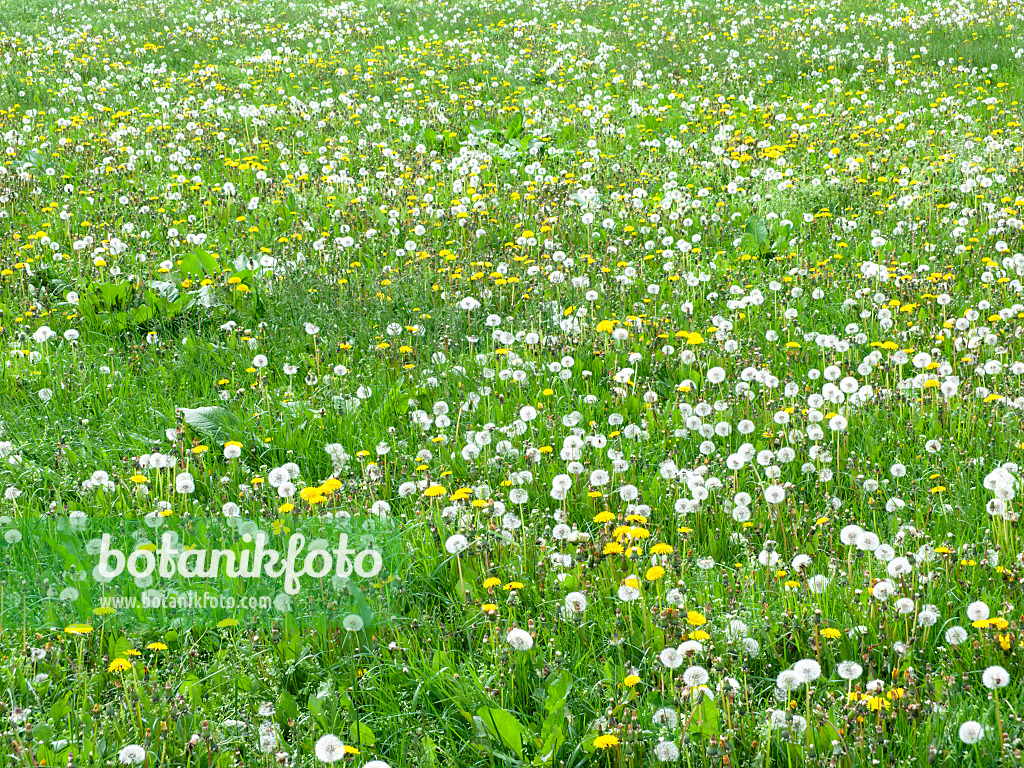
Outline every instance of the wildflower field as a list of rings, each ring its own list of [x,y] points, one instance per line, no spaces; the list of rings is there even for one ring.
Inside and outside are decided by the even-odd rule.
[[[1024,763],[1024,557],[1018,499],[1024,456],[1024,5],[1020,1],[600,0],[382,2],[155,0],[0,0],[0,749],[6,766],[437,766],[1010,766]],[[291,554],[297,574],[259,570],[263,545]],[[195,609],[175,602],[219,590],[255,600]],[[233,581],[215,568],[253,557],[254,570]]]

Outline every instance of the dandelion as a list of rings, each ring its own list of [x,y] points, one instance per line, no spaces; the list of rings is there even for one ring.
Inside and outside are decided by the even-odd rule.
[[[261,724],[259,728],[259,751],[264,754],[272,752],[276,749],[278,742],[276,731],[272,722],[267,721]]]
[[[193,493],[195,490],[195,484],[192,475],[186,472],[182,472],[177,475],[175,479],[175,489],[177,493],[185,495]]]
[[[147,754],[145,748],[139,745],[131,744],[122,748],[118,753],[118,762],[122,765],[138,765],[142,763],[146,760]]]
[[[704,653],[704,647],[700,641],[692,639],[681,642],[676,650],[685,658],[686,657],[695,656]]]
[[[522,652],[528,651],[533,647],[534,641],[530,633],[525,630],[518,628],[512,628],[507,634],[506,641],[510,647],[514,650]]]
[[[983,684],[988,688],[993,690],[1007,686],[1010,681],[1010,676],[1006,669],[1000,666],[990,666],[983,672],[982,679]]]
[[[695,665],[687,668],[683,674],[683,680],[686,685],[693,687],[706,685],[710,678],[706,669],[700,666]]]
[[[815,661],[811,659],[804,659],[797,662],[793,665],[793,670],[798,676],[802,683],[809,683],[819,678],[821,674],[821,666]]]
[[[980,741],[984,735],[984,729],[980,723],[976,721],[970,720],[962,723],[958,730],[958,735],[961,741],[967,745],[973,745]]]
[[[967,631],[963,627],[956,625],[947,629],[944,636],[947,643],[954,646],[960,645],[962,643],[967,639],[968,635]]]
[[[879,537],[872,532],[864,531],[857,537],[855,545],[859,551],[875,551],[881,544]]]
[[[982,601],[976,601],[967,606],[966,612],[968,617],[972,622],[976,621],[987,620],[990,616],[990,610],[986,603]]]
[[[795,671],[791,669],[782,671],[777,675],[776,682],[776,687],[782,691],[788,691],[797,688],[802,684],[802,680],[799,674]]]
[[[663,726],[673,730],[677,727],[679,719],[676,710],[670,707],[664,707],[655,711],[652,720],[652,724],[656,726]]]
[[[641,594],[639,589],[629,584],[622,584],[617,591],[618,598],[623,602],[632,602],[640,598]]]
[[[663,649],[659,655],[659,660],[663,666],[669,669],[676,669],[683,663],[684,659],[683,654],[675,648],[670,646]]]
[[[677,761],[680,756],[680,751],[678,746],[672,741],[659,741],[655,746],[654,751],[656,759],[660,762],[671,763]]]
[[[581,615],[586,611],[587,605],[587,598],[583,593],[574,591],[566,595],[564,603],[567,613],[572,616],[577,616]]]
[[[887,572],[891,577],[896,578],[908,575],[912,572],[913,568],[907,557],[897,557],[889,561],[887,568]]]
[[[850,681],[860,678],[863,673],[863,667],[859,664],[853,661],[847,660],[843,660],[837,667],[837,672],[840,677],[845,680]]]
[[[881,580],[872,587],[872,596],[879,600],[884,602],[886,600],[895,592],[895,585],[890,580]]]
[[[853,524],[844,527],[840,533],[840,540],[844,546],[855,546],[858,538],[864,531],[861,527]]]
[[[345,746],[341,740],[333,734],[326,734],[318,739],[315,745],[314,751],[317,759],[322,762],[327,763],[333,763],[342,759],[345,754]]]
[[[447,538],[444,545],[446,550],[449,554],[456,555],[466,550],[469,546],[469,542],[466,536],[459,534],[453,534]]]

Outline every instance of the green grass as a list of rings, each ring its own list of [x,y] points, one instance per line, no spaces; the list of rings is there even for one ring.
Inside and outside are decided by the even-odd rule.
[[[665,761],[690,766],[1018,765],[1022,741],[1019,506],[1015,496],[1021,460],[1023,205],[1021,4],[677,3],[271,3],[91,2],[55,4],[0,2],[0,706],[3,752],[13,765],[313,765],[332,757],[322,738],[340,737],[354,766],[643,766]],[[284,551],[293,532],[334,531],[325,511],[369,532],[389,565],[374,579],[305,579],[293,602],[270,611],[155,612],[108,601],[168,584],[96,579],[92,539],[110,529],[125,549],[157,540],[156,522],[196,547],[250,549],[236,535],[257,525]],[[804,659],[821,665],[821,676],[786,693],[783,672]],[[209,523],[235,504],[246,526],[231,533]],[[1009,672],[997,698],[983,674],[993,666]],[[978,743],[960,737],[964,721],[981,723]],[[867,531],[859,547],[842,543],[853,524]],[[584,594],[586,610],[570,616],[566,596]],[[284,587],[269,576],[253,587],[274,596]],[[842,661],[861,665],[854,681],[840,677]],[[519,651],[514,628],[529,632],[533,647]],[[234,594],[229,578],[201,587]]]

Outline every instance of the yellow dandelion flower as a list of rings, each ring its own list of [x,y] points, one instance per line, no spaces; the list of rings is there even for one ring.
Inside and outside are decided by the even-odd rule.
[[[619,745],[619,739],[615,736],[610,734],[606,734],[596,737],[593,743],[594,743],[595,748],[603,750]]]
[[[660,566],[653,566],[647,570],[645,577],[648,581],[653,582],[662,578],[665,574],[665,569]]]

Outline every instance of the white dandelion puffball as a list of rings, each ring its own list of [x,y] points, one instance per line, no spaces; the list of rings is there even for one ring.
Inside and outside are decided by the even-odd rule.
[[[655,747],[655,756],[659,762],[664,762],[669,763],[677,761],[680,755],[680,751],[677,745],[671,741],[661,741]]]
[[[959,645],[967,639],[968,635],[967,631],[962,626],[956,625],[946,630],[945,635],[946,642],[955,646]]]
[[[793,665],[793,670],[800,678],[802,682],[807,683],[812,682],[820,677],[821,673],[821,666],[815,660],[809,659],[804,659],[797,662]]]
[[[189,494],[195,492],[195,486],[193,478],[191,474],[186,472],[182,472],[177,475],[175,479],[175,489],[177,493],[184,494]]]
[[[122,748],[118,754],[118,761],[123,765],[137,765],[143,763],[146,759],[147,755],[146,751],[141,745],[131,744]]]
[[[972,745],[977,743],[984,735],[984,729],[980,723],[976,721],[970,720],[961,724],[958,731],[959,738],[965,745]]]
[[[668,669],[677,669],[683,662],[683,656],[675,647],[666,647],[660,652],[659,657],[660,662]]]
[[[683,679],[685,684],[692,687],[697,686],[706,685],[710,678],[707,670],[701,666],[695,665],[687,668],[683,674]]]
[[[776,681],[776,687],[782,691],[792,690],[799,687],[803,682],[800,677],[793,669],[781,671],[777,676]]]
[[[345,749],[343,742],[334,734],[326,734],[317,741],[315,747],[315,753],[318,760],[325,763],[333,763],[339,761],[344,757]]]
[[[458,554],[467,549],[469,545],[468,539],[463,534],[454,534],[449,536],[445,542],[445,548],[448,553],[454,555]]]
[[[588,604],[586,596],[580,592],[571,592],[565,596],[565,604],[566,612],[570,615],[579,615],[585,612]]]
[[[966,612],[968,617],[972,622],[982,620],[987,620],[990,616],[990,610],[986,603],[982,601],[977,601],[970,604],[967,608]]]
[[[652,717],[652,724],[658,726],[665,726],[671,729],[675,729],[678,724],[678,714],[676,710],[670,707],[664,707],[657,710]]]
[[[364,626],[364,621],[362,617],[357,614],[349,614],[342,620],[342,625],[347,631],[354,632],[361,630]]]
[[[534,641],[529,632],[520,628],[513,628],[507,633],[506,641],[511,648],[518,651],[528,651],[533,647]]]
[[[845,680],[850,681],[857,679],[863,674],[863,667],[854,661],[846,660],[838,664],[837,671],[840,677]]]
[[[982,680],[985,687],[993,690],[1007,686],[1010,681],[1010,675],[1006,669],[998,665],[994,665],[987,668],[982,675]]]
[[[864,531],[859,525],[851,524],[844,527],[840,533],[840,540],[843,545],[848,546],[854,546],[856,543],[858,538]]]

